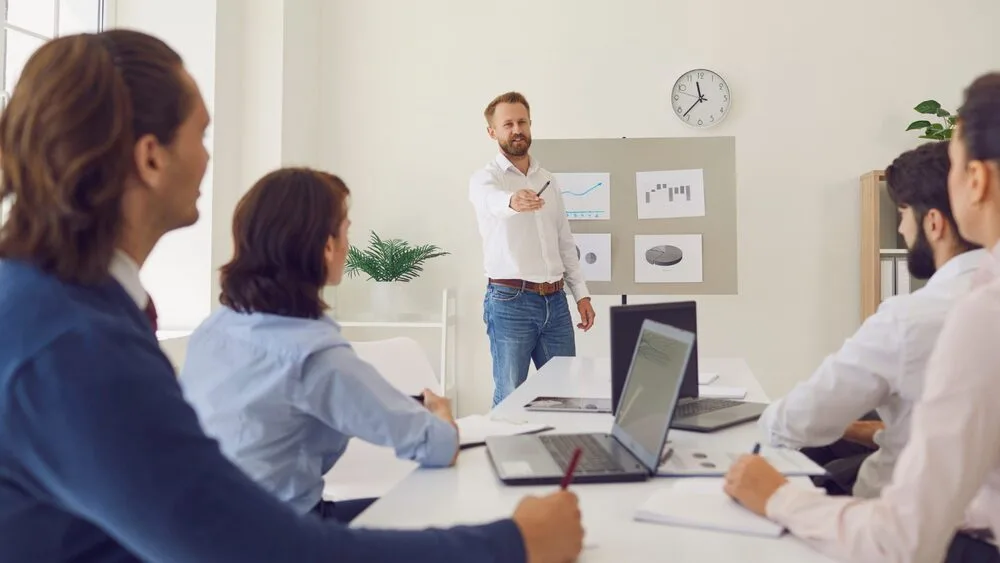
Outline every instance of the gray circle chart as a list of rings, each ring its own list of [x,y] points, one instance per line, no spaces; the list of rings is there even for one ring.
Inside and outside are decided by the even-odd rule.
[[[669,245],[657,245],[646,250],[645,254],[645,258],[648,263],[658,266],[672,266],[682,261],[683,253],[681,249],[675,246]]]

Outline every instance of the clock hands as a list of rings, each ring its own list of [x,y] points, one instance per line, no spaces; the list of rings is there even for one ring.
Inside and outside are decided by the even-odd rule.
[[[692,105],[683,115],[683,117],[686,117],[691,110],[698,104],[703,101],[701,97],[699,97]]]
[[[696,87],[698,92],[698,96],[696,100],[692,105],[681,117],[687,117],[688,113],[699,103],[707,101],[707,99],[701,92],[700,87],[700,83],[696,81]]]

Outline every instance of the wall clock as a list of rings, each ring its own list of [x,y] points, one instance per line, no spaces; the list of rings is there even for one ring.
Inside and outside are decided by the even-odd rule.
[[[675,115],[683,122],[697,128],[707,128],[718,124],[730,113],[731,93],[725,80],[716,72],[705,69],[695,69],[682,74],[675,82],[671,92],[671,106]]]

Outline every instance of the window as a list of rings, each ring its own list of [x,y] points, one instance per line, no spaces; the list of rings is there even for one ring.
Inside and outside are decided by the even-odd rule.
[[[0,0],[0,12],[4,16],[0,33],[0,111],[4,108],[26,62],[38,47],[48,40],[60,35],[101,31],[108,20],[108,0]],[[11,201],[0,202],[0,225],[5,220]]]

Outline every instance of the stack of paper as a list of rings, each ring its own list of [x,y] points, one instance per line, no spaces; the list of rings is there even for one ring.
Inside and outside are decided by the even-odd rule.
[[[552,427],[542,424],[521,423],[491,418],[483,415],[470,415],[456,420],[459,431],[461,449],[484,444],[487,437],[492,436],[504,436],[535,433],[553,429]]]
[[[724,451],[688,447],[686,448],[674,448],[656,473],[661,476],[683,477],[694,476],[724,476],[731,466],[740,456],[749,452]],[[763,448],[759,454],[785,476],[802,476],[825,475],[826,471],[799,451],[782,448]]]
[[[644,502],[634,513],[634,520],[670,525],[774,538],[780,537],[783,532],[783,527],[744,508],[724,492],[722,481],[717,479],[686,479],[677,481],[672,487],[660,489]]]

